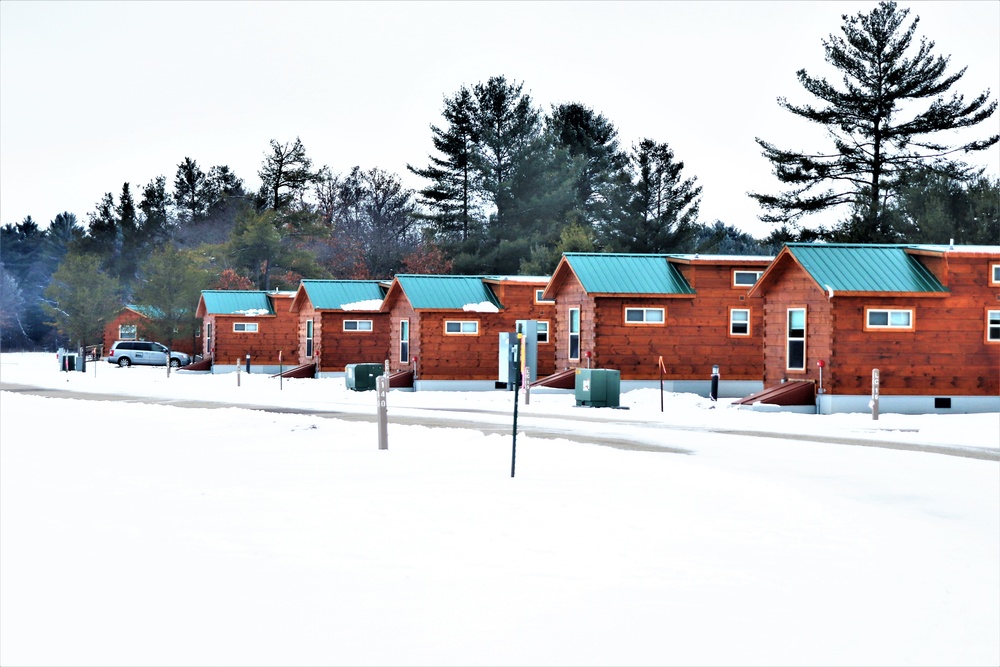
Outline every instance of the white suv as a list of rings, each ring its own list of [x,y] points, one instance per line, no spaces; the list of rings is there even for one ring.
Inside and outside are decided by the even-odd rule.
[[[123,367],[128,367],[132,365],[145,365],[166,366],[169,352],[169,363],[171,367],[176,368],[190,364],[192,360],[188,354],[173,350],[169,350],[166,346],[156,342],[144,341],[115,341],[107,357],[108,362]]]

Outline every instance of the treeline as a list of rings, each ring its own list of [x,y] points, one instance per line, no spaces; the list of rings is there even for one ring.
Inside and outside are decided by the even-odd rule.
[[[803,154],[757,139],[777,178],[788,189],[777,194],[751,193],[775,228],[767,238],[755,239],[725,221],[700,219],[701,186],[664,139],[646,137],[624,146],[612,121],[582,101],[540,108],[520,83],[499,75],[446,95],[440,120],[430,125],[429,155],[406,168],[425,182],[417,192],[404,187],[399,175],[379,169],[316,167],[301,140],[269,142],[257,174],[260,185],[254,190],[225,164],[206,167],[185,156],[171,172],[134,189],[130,183],[102,196],[82,225],[72,212],[61,213],[43,229],[30,218],[0,227],[0,343],[6,347],[50,347],[59,341],[99,340],[99,328],[126,303],[155,306],[154,334],[166,340],[179,328],[197,328],[192,312],[202,289],[291,289],[303,278],[389,278],[396,273],[549,274],[563,252],[773,254],[789,241],[996,244],[1000,238],[1000,180],[955,159],[959,155],[995,146],[998,136],[953,146],[932,137],[981,123],[997,110],[987,91],[971,100],[943,95],[965,73],[946,74],[947,58],[936,57],[923,39],[913,59],[907,58],[918,20],[906,25],[908,11],[886,1],[869,13],[845,18],[843,34],[823,43],[827,59],[851,83],[844,90],[800,70],[799,81],[821,103],[799,107],[781,99],[778,104],[800,118],[826,126],[833,145]],[[833,209],[841,212],[839,223],[811,229],[801,223],[807,215]]]

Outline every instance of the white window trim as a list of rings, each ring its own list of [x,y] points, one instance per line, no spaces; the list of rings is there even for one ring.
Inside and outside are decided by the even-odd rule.
[[[989,343],[1000,343],[1000,316],[1000,309],[988,309],[986,315],[986,341]],[[996,337],[991,336],[991,334],[993,327],[997,327],[997,333]],[[994,320],[998,323],[995,325],[990,323]]]
[[[542,298],[542,295],[546,289],[542,288],[543,289],[535,289],[534,294],[534,300],[535,304],[550,305],[555,304],[555,300],[547,300]]]
[[[734,269],[732,275],[733,287],[742,288],[752,287],[764,272],[761,270]],[[754,274],[754,280],[750,283],[741,283],[736,281],[737,274]]]
[[[548,344],[551,342],[550,331],[551,329],[549,321],[545,320],[536,321],[536,339],[538,344]],[[540,328],[543,324],[545,328],[543,332]],[[544,333],[545,340],[541,338]]]
[[[808,316],[807,309],[803,307],[798,307],[794,308],[788,308],[786,312],[786,328],[785,332],[786,340],[786,370],[791,371],[805,371],[807,365],[806,361],[807,357],[806,338],[808,322],[807,318]],[[791,313],[794,311],[802,311],[803,315],[803,333],[801,338],[797,337],[793,339],[790,335],[790,331]],[[802,367],[791,367],[790,364],[791,359],[790,348],[793,341],[802,341]]]
[[[118,340],[138,340],[138,328],[136,324],[121,324],[119,327]],[[127,328],[131,328],[131,336],[127,336],[123,331]]]
[[[446,320],[444,323],[444,331],[445,335],[454,336],[479,336],[479,320]],[[459,331],[449,331],[449,325],[458,325]],[[469,331],[464,330],[470,325],[475,330]]]
[[[736,337],[749,337],[751,334],[751,309],[747,308],[730,308],[729,327],[729,335]],[[739,333],[734,331],[734,325],[737,324],[733,316],[736,312],[741,312],[746,313],[746,322],[738,322],[740,324],[745,324],[747,328],[746,333]]]
[[[399,352],[400,364],[410,364],[410,356],[409,345],[410,339],[409,318],[403,318],[399,320],[400,325],[399,330]],[[406,347],[406,354],[404,359],[403,351],[404,343]],[[404,324],[406,329],[406,337],[403,336],[403,332]]]
[[[623,319],[625,325],[642,325],[661,326],[665,324],[665,308],[634,306],[631,307],[627,306],[624,309]],[[642,320],[629,320],[628,315],[630,311],[642,311]],[[660,320],[647,320],[649,312],[659,312],[660,316]]]
[[[233,331],[237,333],[259,333],[259,327],[257,322],[233,322]],[[242,331],[236,327],[243,327]]]
[[[878,331],[887,330],[913,331],[915,323],[915,313],[913,308],[887,308],[875,307],[871,308],[865,307],[864,330],[869,331],[874,330]],[[892,324],[892,313],[907,313],[909,317],[909,323],[905,325]],[[887,324],[871,324],[871,316],[874,313],[887,313]]]
[[[991,264],[990,281],[991,286],[1000,286],[1000,262]]]
[[[369,333],[373,332],[373,320],[343,320],[342,329],[344,332],[355,333]],[[348,329],[347,325],[350,322],[357,324],[355,329]],[[366,324],[368,328],[363,328],[361,324]]]
[[[579,361],[582,353],[582,316],[580,308],[568,308],[568,324],[567,353],[569,361]],[[573,314],[575,311],[577,315],[577,323],[578,329],[575,333],[572,330]],[[577,345],[577,356],[572,356],[573,342],[574,335],[576,337]]]

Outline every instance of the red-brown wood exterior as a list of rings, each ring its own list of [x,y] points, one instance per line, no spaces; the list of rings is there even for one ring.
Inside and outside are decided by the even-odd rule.
[[[786,249],[778,256],[761,290],[764,303],[764,385],[769,388],[786,378],[819,381],[819,360],[824,362],[822,382],[825,393],[835,395],[869,395],[872,390],[872,369],[879,369],[879,390],[882,395],[939,395],[1000,396],[1000,342],[986,342],[986,311],[1000,309],[1000,285],[990,285],[991,267],[1000,262],[1000,253],[990,254],[955,251],[946,253],[914,253],[950,292],[945,294],[918,293],[899,295],[876,293],[865,295],[835,293],[832,298],[809,277]],[[786,370],[786,329],[788,308],[806,307],[806,367],[804,371]],[[865,309],[873,307],[913,310],[913,329],[865,330]]]
[[[298,318],[296,358],[299,364],[318,363],[317,371],[321,373],[343,373],[347,365],[358,363],[382,363],[389,358],[389,313],[374,311],[346,311],[335,309],[315,309],[305,289],[301,285],[291,306]],[[344,320],[372,320],[372,331],[344,331]],[[311,356],[307,356],[307,322],[313,320],[313,348]]]
[[[535,291],[545,288],[545,280],[529,281],[523,280],[487,280],[503,307],[499,312],[472,312],[460,310],[414,310],[397,280],[392,283],[382,309],[390,319],[389,357],[391,371],[415,369],[415,360],[418,380],[497,380],[499,373],[499,333],[515,331],[516,320],[542,320],[550,323],[550,341],[555,309],[554,304],[536,303]],[[445,334],[445,321],[474,320],[480,322],[478,335]],[[553,344],[538,345],[539,377],[553,373],[554,367]],[[403,318],[409,321],[409,363],[400,363],[400,322]]]
[[[659,359],[664,359],[663,380],[704,380],[710,377],[713,365],[718,365],[725,380],[760,381],[763,369],[763,325],[761,300],[747,298],[748,288],[733,286],[733,271],[763,271],[769,264],[768,260],[753,258],[707,258],[672,261],[697,294],[691,295],[624,295],[588,294],[564,258],[545,293],[556,299],[555,366],[557,370],[587,366],[590,352],[590,367],[620,370],[621,380],[656,380],[660,378]],[[625,324],[625,308],[664,308],[664,324]],[[580,360],[569,359],[569,312],[571,308],[580,308]],[[730,311],[734,308],[750,310],[749,335],[730,336]]]
[[[113,319],[106,325],[103,334],[104,353],[108,352],[115,341],[120,340],[120,326],[125,325],[136,325],[137,339],[150,340],[153,335],[146,328],[148,317],[141,313],[131,308],[126,307]],[[176,336],[170,344],[174,350],[192,355],[201,350],[202,342],[200,335],[193,338]],[[169,341],[165,340],[157,340],[166,345]]]
[[[294,364],[297,359],[299,344],[298,332],[299,314],[290,311],[292,293],[282,292],[278,293],[268,293],[267,297],[271,302],[275,315],[238,315],[204,313],[203,303],[199,307],[203,321],[202,332],[207,346],[206,326],[212,324],[211,350],[205,349],[203,355],[211,357],[215,365],[241,365],[245,363],[246,354],[250,354],[252,366],[278,366],[280,351],[282,364],[288,366]],[[233,325],[238,322],[247,323],[254,322],[258,324],[258,332],[236,332]]]

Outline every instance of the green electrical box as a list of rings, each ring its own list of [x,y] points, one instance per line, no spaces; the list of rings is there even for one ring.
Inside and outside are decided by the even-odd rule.
[[[575,397],[577,406],[604,407],[619,407],[620,391],[620,371],[608,369],[588,369],[581,368],[576,370],[575,379]]]
[[[383,364],[373,363],[348,364],[345,369],[345,376],[346,388],[357,391],[368,391],[376,389],[376,378],[384,374],[384,368]]]

